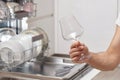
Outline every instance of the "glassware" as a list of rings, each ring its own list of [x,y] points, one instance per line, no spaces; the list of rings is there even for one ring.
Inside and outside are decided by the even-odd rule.
[[[29,16],[35,16],[36,14],[36,7],[37,7],[35,3],[34,4],[33,0],[24,0],[23,5],[23,10],[29,13]]]
[[[82,26],[81,26],[75,17],[76,16],[70,15],[65,17],[64,17],[60,19],[60,24],[62,35],[65,40],[73,40],[78,41],[78,39],[82,34],[84,30]],[[82,60],[85,58],[84,54],[81,54],[82,57],[79,59]],[[77,47],[77,46],[76,45],[76,47]]]
[[[83,28],[79,23],[75,17],[76,16],[70,15],[65,17],[64,17],[60,19],[60,24],[62,35],[65,40],[77,40],[79,36],[80,37],[81,36],[84,30]]]
[[[10,18],[15,19],[15,15],[14,8],[17,6],[19,6],[19,4],[10,0],[6,2],[7,5],[9,9],[10,13]]]
[[[0,0],[0,21],[6,20],[9,19],[10,15],[9,9],[8,8],[6,4],[5,3],[5,2],[1,1],[3,0]]]
[[[17,12],[22,11],[23,12],[27,12],[29,17],[36,16],[36,11],[37,5],[32,1],[34,0],[21,0],[20,3],[20,5],[19,6],[15,6],[14,11]]]

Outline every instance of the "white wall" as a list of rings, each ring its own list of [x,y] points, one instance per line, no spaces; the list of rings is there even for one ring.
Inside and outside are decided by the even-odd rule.
[[[56,39],[55,52],[60,53],[68,53],[69,49],[70,46],[72,42],[70,40],[69,42],[64,40],[63,39],[61,35],[60,27],[58,23],[58,22],[61,17],[66,15],[72,13],[77,17],[77,19],[79,22],[84,28],[84,30],[85,30],[83,35],[79,40],[85,43],[90,49],[90,50],[95,51],[101,51],[105,50],[108,46],[113,36],[115,27],[115,21],[117,14],[117,0],[56,0],[56,9],[55,13],[56,17],[55,18],[57,23],[56,24],[55,30],[57,34],[54,35],[56,35],[55,37]]]

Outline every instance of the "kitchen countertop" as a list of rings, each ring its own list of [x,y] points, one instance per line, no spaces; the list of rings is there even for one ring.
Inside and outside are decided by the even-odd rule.
[[[120,67],[117,67],[115,70],[111,71],[103,71],[96,75],[92,80],[120,80]]]
[[[117,67],[115,70],[111,71],[102,71],[95,69],[94,69],[91,71],[86,75],[82,78],[79,80],[120,80],[120,67]]]

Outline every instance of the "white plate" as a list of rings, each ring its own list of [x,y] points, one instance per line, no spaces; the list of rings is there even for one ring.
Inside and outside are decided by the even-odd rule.
[[[8,41],[10,38],[16,35],[15,30],[14,30],[11,28],[0,28],[0,42]]]
[[[9,65],[10,64],[14,63],[15,61],[20,62],[18,64],[22,62],[24,56],[22,55],[23,51],[23,46],[16,41],[12,40],[8,40],[10,41],[2,42],[0,44],[0,54],[1,60],[5,63]]]
[[[34,27],[36,28],[29,29],[22,32],[21,34],[28,34],[32,36],[36,36],[42,34],[43,35],[43,39],[41,39],[37,41],[33,42],[33,47],[37,46],[35,50],[34,51],[36,50],[37,52],[36,51],[37,54],[44,53],[48,47],[48,41],[49,43],[48,38],[48,37],[45,31],[42,29],[38,27]]]

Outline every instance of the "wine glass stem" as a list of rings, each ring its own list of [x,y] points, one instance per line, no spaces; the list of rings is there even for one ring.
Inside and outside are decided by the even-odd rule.
[[[73,38],[73,41],[79,41],[78,38]]]

